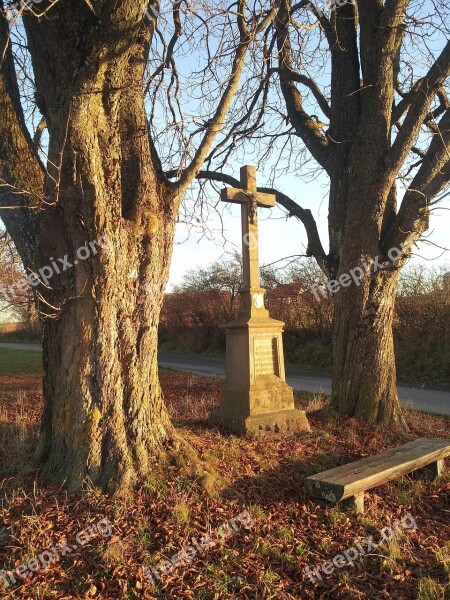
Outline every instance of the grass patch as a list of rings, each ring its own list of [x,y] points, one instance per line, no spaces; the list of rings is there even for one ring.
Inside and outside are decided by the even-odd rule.
[[[406,505],[414,504],[426,491],[426,484],[420,479],[415,480],[410,477],[405,476],[395,482],[395,488],[394,497],[399,504]]]
[[[442,584],[431,578],[426,577],[420,580],[417,592],[417,600],[445,600],[446,596],[446,588],[449,586]]]
[[[447,542],[443,547],[437,550],[435,554],[437,562],[441,564],[448,578],[450,578],[450,542]]]
[[[177,526],[182,527],[187,527],[191,521],[191,517],[189,507],[184,503],[178,503],[173,507],[172,515],[173,519]]]
[[[125,544],[121,540],[116,542],[110,542],[105,544],[105,547],[101,553],[101,557],[103,561],[107,568],[112,568],[120,566],[125,566],[127,561],[125,555]]]
[[[41,375],[43,371],[42,364],[42,350],[27,350],[4,348],[0,348],[0,376],[9,376],[11,377],[24,375],[28,376],[33,375]]]
[[[183,340],[178,338],[174,340],[164,340],[160,341],[158,346],[159,352],[165,353],[185,355],[195,355],[213,358],[225,358],[226,355],[225,350],[217,349],[208,349],[200,350],[196,344],[192,344],[189,340]]]
[[[300,343],[295,335],[289,335],[288,330],[284,335],[285,353],[287,362],[291,365],[299,368],[326,371],[330,371],[332,364],[332,358],[331,343],[318,340],[305,340]]]
[[[396,344],[396,360],[398,379],[408,381],[415,383],[421,383],[450,386],[450,348],[448,345],[444,347],[424,345],[411,346],[410,344]]]

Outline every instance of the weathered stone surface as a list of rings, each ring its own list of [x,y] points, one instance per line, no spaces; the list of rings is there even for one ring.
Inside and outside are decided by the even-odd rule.
[[[310,432],[310,426],[304,411],[293,409],[291,410],[279,411],[268,413],[263,413],[246,417],[237,415],[233,416],[225,415],[218,413],[211,414],[210,425],[220,425],[225,427],[238,435],[243,435],[249,437],[260,437],[270,435],[293,435],[299,432]]]
[[[276,197],[257,193],[255,171],[253,167],[242,167],[241,172],[242,190],[225,189],[222,193],[222,200],[241,203],[243,267],[244,286],[240,291],[241,301],[240,311],[237,319],[223,326],[227,336],[227,378],[219,411],[210,417],[210,425],[219,424],[240,435],[279,435],[311,430],[304,411],[295,410],[292,388],[285,382],[285,373],[282,334],[284,323],[271,319],[264,305],[264,290],[260,286],[258,250],[258,234],[256,206],[274,206]]]

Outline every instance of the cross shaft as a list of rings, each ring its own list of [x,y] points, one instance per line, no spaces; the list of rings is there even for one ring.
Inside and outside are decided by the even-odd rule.
[[[231,188],[222,189],[221,196],[222,201],[241,204],[242,245],[243,267],[243,290],[260,290],[260,285],[259,258],[258,247],[258,236],[257,207],[273,207],[276,203],[276,196],[272,194],[261,193],[257,191],[256,179],[256,168],[251,166],[243,166],[240,171],[240,175],[241,189]]]

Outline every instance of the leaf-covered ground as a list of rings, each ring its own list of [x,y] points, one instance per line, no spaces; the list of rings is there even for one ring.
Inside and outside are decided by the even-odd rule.
[[[364,517],[320,506],[307,498],[303,484],[304,476],[395,446],[416,437],[450,437],[449,419],[407,412],[411,433],[401,436],[379,427],[365,426],[352,420],[325,422],[318,412],[309,412],[313,432],[296,438],[247,441],[205,426],[208,414],[217,406],[223,382],[218,379],[171,372],[160,373],[168,406],[180,433],[198,453],[191,458],[155,468],[148,481],[126,499],[108,498],[87,487],[82,493],[68,495],[65,490],[47,485],[27,466],[37,437],[42,401],[38,379],[0,378],[0,569],[12,570],[48,549],[67,542],[70,552],[17,582],[6,586],[0,577],[0,593],[4,598],[63,599],[76,598],[129,599],[139,598],[238,599],[356,598],[437,599],[450,598],[450,479],[447,475],[430,485],[406,478],[368,492]],[[180,552],[182,548],[210,533],[247,509],[255,522],[250,529],[241,528],[192,559],[192,564],[178,567],[154,585],[144,575],[144,566],[154,566]],[[405,530],[353,564],[337,570],[314,585],[303,571],[326,562],[371,535],[378,544],[382,528],[411,513],[418,528]],[[103,518],[111,525],[111,535],[104,537],[98,532],[85,545],[73,549],[78,532],[98,523]],[[299,407],[319,409],[324,400],[298,397]]]

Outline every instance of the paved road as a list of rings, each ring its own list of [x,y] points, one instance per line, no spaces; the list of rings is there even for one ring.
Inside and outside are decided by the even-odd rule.
[[[404,407],[439,414],[450,415],[450,389],[423,388],[405,384],[400,384],[398,389],[401,402]],[[170,368],[182,371],[186,371],[202,375],[214,375],[220,377],[225,377],[225,363],[224,359],[195,356],[189,356],[160,353],[159,358],[159,365],[164,368]],[[315,393],[322,392],[326,394],[331,394],[331,377],[326,374],[287,368],[286,373],[287,381],[294,389]]]
[[[429,387],[423,388],[405,384],[399,384],[398,389],[402,405],[408,408],[439,414],[450,415],[450,389],[441,389]],[[225,378],[225,363],[223,359],[198,356],[190,356],[159,353],[159,365],[164,368],[168,368],[203,375],[211,375]],[[322,392],[326,394],[331,394],[331,377],[326,374],[287,368],[286,374],[288,383],[295,389],[315,393]],[[16,349],[40,349],[40,344],[0,343],[0,348],[5,347]]]
[[[41,350],[42,348],[41,344],[37,343],[0,343],[0,348],[20,349],[25,350]]]

